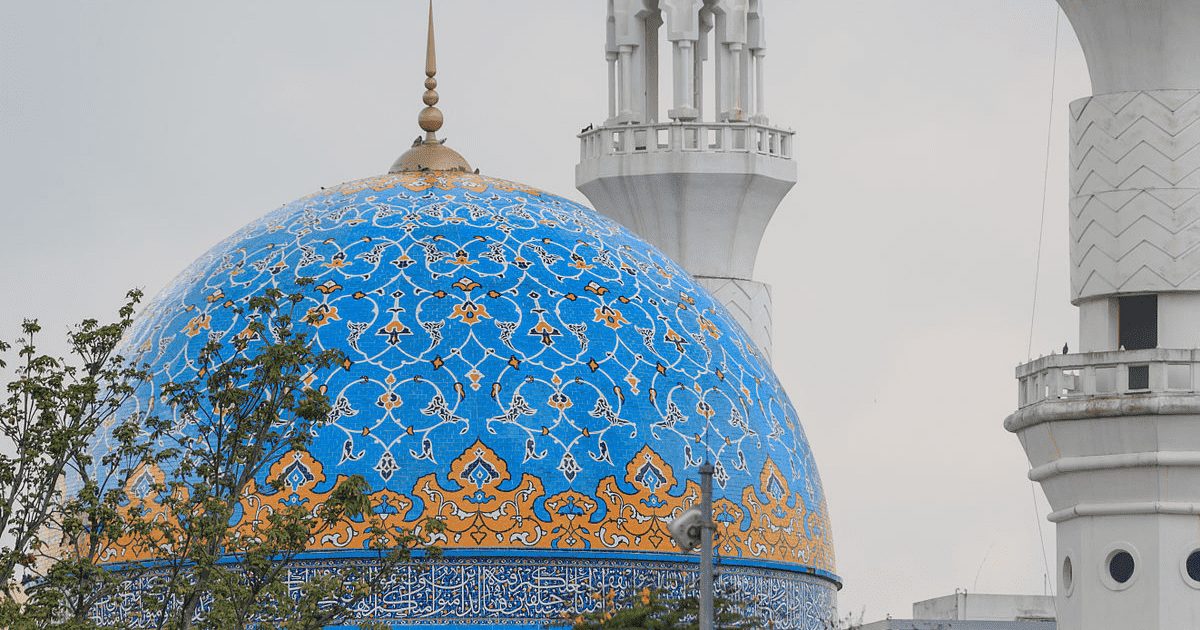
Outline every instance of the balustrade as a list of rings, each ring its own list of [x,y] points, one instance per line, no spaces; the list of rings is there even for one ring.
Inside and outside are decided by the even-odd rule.
[[[1090,397],[1108,397],[1153,394],[1192,394],[1200,392],[1200,350],[1151,349],[1132,351],[1091,353],[1047,356],[1017,367],[1019,387],[1019,406],[1024,407],[1047,401],[1060,401],[1082,399]]]
[[[606,156],[645,153],[702,152],[713,153],[752,153],[785,159],[792,159],[794,132],[755,123],[691,123],[669,122],[650,124],[625,124],[614,126],[603,126],[581,133],[581,161],[599,159]]]

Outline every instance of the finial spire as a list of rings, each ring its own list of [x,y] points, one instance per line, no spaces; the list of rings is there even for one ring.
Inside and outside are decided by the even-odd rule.
[[[433,12],[433,0],[429,1],[428,28],[423,102],[426,106],[421,111],[418,118],[419,127],[426,133],[423,141],[419,136],[411,149],[404,154],[392,165],[390,172],[443,171],[470,172],[472,168],[461,155],[443,144],[445,140],[438,140],[437,133],[445,123],[443,113],[436,106],[441,98],[436,90],[438,84],[437,78],[435,35]]]
[[[444,125],[444,118],[442,112],[434,106],[441,100],[436,90],[437,86],[436,73],[436,55],[435,34],[433,14],[433,1],[430,0],[428,12],[428,29],[425,73],[427,78],[424,83],[426,90],[423,96],[423,101],[426,106],[419,115],[419,125],[427,134],[426,141],[436,141],[436,133]]]
[[[431,78],[435,76],[436,72],[436,58],[435,31],[433,15],[433,1],[430,0],[428,6],[428,28],[427,41],[426,64],[426,75]]]

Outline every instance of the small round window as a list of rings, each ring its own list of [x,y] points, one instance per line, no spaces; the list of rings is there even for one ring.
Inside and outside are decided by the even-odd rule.
[[[1118,584],[1125,584],[1132,579],[1135,569],[1135,561],[1132,555],[1128,551],[1120,550],[1115,552],[1110,556],[1108,564],[1108,571],[1111,578]]]
[[[1187,556],[1185,567],[1188,577],[1195,582],[1200,582],[1200,550],[1193,551],[1188,557]]]
[[[1063,561],[1062,572],[1062,580],[1063,588],[1068,594],[1072,591],[1073,583],[1073,565],[1070,557],[1065,557]]]

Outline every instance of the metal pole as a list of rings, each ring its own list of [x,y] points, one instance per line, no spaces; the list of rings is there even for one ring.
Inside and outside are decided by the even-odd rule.
[[[700,576],[700,603],[699,624],[700,630],[714,630],[714,599],[713,540],[715,527],[712,518],[712,478],[714,470],[714,466],[707,461],[701,465],[699,470],[701,478],[701,511],[704,519],[702,528],[701,543]]]

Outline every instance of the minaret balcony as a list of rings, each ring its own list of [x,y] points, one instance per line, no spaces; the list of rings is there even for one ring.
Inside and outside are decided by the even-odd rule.
[[[797,180],[797,164],[793,157],[795,132],[754,122],[675,122],[603,125],[580,133],[581,157],[576,167],[576,185],[597,209],[647,239],[695,276],[751,281],[759,245],[772,215]]]
[[[754,122],[666,122],[662,123],[608,125],[586,131],[579,135],[581,143],[580,164],[609,157],[645,154],[694,153],[717,153],[752,154],[785,160],[793,159],[795,132]]]
[[[1200,350],[1182,349],[1146,349],[1140,350],[1099,352],[1046,356],[1017,367],[1019,409],[1050,403],[1090,403],[1099,415],[1105,415],[1100,409],[1110,406],[1120,406],[1121,401],[1131,402],[1138,398],[1158,398],[1164,396],[1192,397],[1200,392]]]

